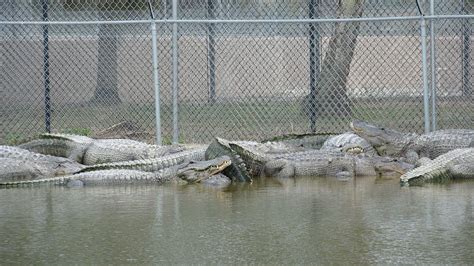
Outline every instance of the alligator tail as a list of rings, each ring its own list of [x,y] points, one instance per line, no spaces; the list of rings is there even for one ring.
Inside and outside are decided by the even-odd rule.
[[[43,184],[63,184],[67,182],[70,178],[67,176],[63,176],[59,177],[47,178],[31,180],[20,181],[0,182],[0,188],[18,187],[25,186],[29,186]]]

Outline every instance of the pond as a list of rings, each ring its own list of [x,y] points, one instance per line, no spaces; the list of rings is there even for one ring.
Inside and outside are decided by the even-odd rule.
[[[162,263],[199,264],[216,263],[289,264],[313,262],[327,264],[422,263],[433,264],[474,263],[474,182],[460,182],[419,187],[400,187],[397,180],[382,180],[374,178],[360,178],[346,182],[328,178],[302,178],[285,180],[262,179],[252,184],[233,185],[224,189],[193,185],[89,187],[80,188],[52,187],[38,187],[0,190],[0,256],[2,264],[17,263],[25,264],[52,263],[60,264],[73,263],[87,264]]]

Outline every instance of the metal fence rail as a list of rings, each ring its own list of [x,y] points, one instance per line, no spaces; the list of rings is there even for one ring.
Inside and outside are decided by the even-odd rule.
[[[0,82],[0,144],[15,144],[46,131],[99,135],[106,129],[122,122],[130,136],[158,143],[183,142],[208,142],[215,136],[237,139],[263,139],[282,134],[314,132],[342,132],[348,129],[348,121],[360,119],[403,130],[420,132],[446,128],[474,128],[472,23],[474,19],[474,2],[470,0],[428,1],[381,0],[200,0],[117,0],[113,1],[51,0],[8,0],[1,3],[0,26],[1,61]]]

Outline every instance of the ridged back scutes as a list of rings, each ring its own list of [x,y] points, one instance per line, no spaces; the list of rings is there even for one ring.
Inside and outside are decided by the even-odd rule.
[[[400,179],[402,183],[414,183],[417,179],[421,178],[421,181],[425,181],[429,179],[434,179],[438,177],[443,177],[447,172],[448,168],[447,167],[450,162],[453,162],[459,158],[463,158],[465,156],[472,156],[474,153],[474,148],[464,148],[462,149],[456,149],[441,155],[437,157],[437,158],[410,171],[401,176]]]
[[[50,156],[30,151],[18,147],[1,145],[0,148],[0,158],[10,158],[28,160],[45,160],[53,156]]]
[[[412,149],[419,153],[421,156],[426,157],[433,159],[454,149],[468,148],[474,140],[474,135],[464,134],[456,134],[454,130],[449,130],[450,134],[444,133],[447,131],[437,131],[422,135],[417,138],[412,145]],[[459,131],[464,133],[464,130]]]
[[[82,181],[84,185],[105,184],[111,184],[134,183],[147,182],[160,183],[169,180],[175,176],[176,172],[174,169],[163,169],[153,173],[135,170],[119,169],[114,169],[112,170],[101,170],[58,177],[30,180],[10,182],[0,182],[0,188],[18,186],[41,184],[67,184],[69,181],[76,180]]]
[[[148,153],[150,146],[145,143],[132,140],[124,139],[102,139],[93,141],[87,148],[84,155],[83,159],[83,163],[87,165],[97,164],[97,163],[125,161],[132,160],[144,159],[148,158]]]
[[[235,181],[246,182],[250,182],[253,180],[247,170],[247,167],[241,157],[235,151],[231,149],[230,144],[229,146],[230,141],[222,138],[216,137],[206,150],[205,157],[207,160],[216,158],[222,155],[227,155],[233,163],[222,172],[230,178]]]
[[[238,141],[240,142],[233,142],[229,143],[230,147],[236,152],[243,161],[245,165],[246,171],[252,176],[259,176],[262,172],[263,169],[266,162],[271,159],[271,157],[261,152],[255,148],[260,144],[255,142],[244,142]]]
[[[191,149],[157,158],[149,159],[136,160],[120,162],[99,164],[90,166],[84,168],[81,172],[86,172],[98,170],[113,169],[132,169],[146,171],[157,171],[157,170],[181,164],[186,161],[195,160],[204,160],[205,152],[206,148],[200,147],[202,148]]]
[[[86,136],[76,135],[69,134],[53,133],[44,133],[40,135],[40,138],[47,139],[59,139],[66,140],[70,141],[84,144],[91,143],[95,140]]]

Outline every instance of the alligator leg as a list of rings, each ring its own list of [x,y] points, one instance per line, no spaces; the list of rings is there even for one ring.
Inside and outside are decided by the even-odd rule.
[[[263,172],[265,176],[272,177],[285,178],[294,177],[295,175],[295,171],[294,166],[290,164],[287,160],[281,159],[277,159],[279,160],[273,160],[269,162],[266,163]]]

